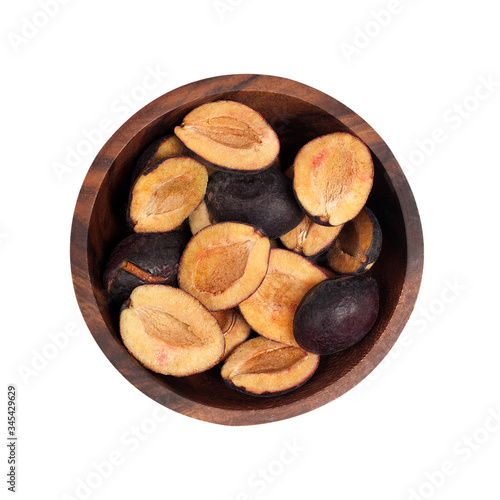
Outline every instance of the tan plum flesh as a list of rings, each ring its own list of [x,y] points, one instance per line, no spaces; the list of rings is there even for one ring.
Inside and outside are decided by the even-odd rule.
[[[270,241],[257,230],[251,226],[243,224],[227,222],[211,225],[198,232],[189,242],[181,259],[179,270],[179,283],[180,287],[198,299],[210,310],[214,311],[232,308],[250,296],[259,287],[266,273],[269,259]]]
[[[179,289],[162,285],[144,285],[135,289],[120,316],[120,333],[124,344],[133,356],[145,366],[153,371],[166,375],[185,376],[204,371],[213,366],[222,358],[225,347],[224,335],[217,321],[203,305],[193,297]]]
[[[297,307],[303,297],[313,286],[327,278],[324,272],[300,255],[283,249],[272,249],[269,261],[269,267],[263,282],[254,294],[240,304],[240,310],[246,320],[255,331],[267,338],[290,345],[297,345],[293,335],[293,318]]]
[[[308,215],[318,224],[329,226],[338,226],[355,217],[365,204],[373,184],[373,163],[370,152],[364,143],[350,134],[338,132],[316,138],[302,147],[295,159],[293,169],[294,188],[298,200]]]
[[[274,131],[261,115],[249,107],[237,102],[229,101],[217,101],[199,106],[185,116],[181,126],[175,127],[174,132],[181,141],[201,159],[208,162],[209,166],[246,171],[256,171],[269,167],[276,158],[279,152],[279,141]]]
[[[243,392],[258,396],[268,396],[285,393],[300,386],[312,376],[319,364],[319,356],[307,352],[299,347],[286,345],[262,337],[258,337],[247,341],[238,346],[225,362],[220,373],[229,386]]]
[[[208,178],[207,172],[204,166],[196,160],[184,157],[169,158],[147,170],[137,178],[131,193],[129,209],[129,215],[134,231],[139,232],[165,232],[176,228],[189,216],[202,201],[205,195]]]

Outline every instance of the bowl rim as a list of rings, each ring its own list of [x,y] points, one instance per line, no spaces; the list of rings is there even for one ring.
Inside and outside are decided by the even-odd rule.
[[[409,184],[400,166],[388,146],[371,126],[349,108],[334,98],[314,88],[290,79],[275,76],[252,74],[238,74],[211,77],[184,85],[162,95],[145,106],[125,122],[109,139],[95,157],[86,175],[76,202],[71,229],[70,252],[71,267],[74,289],[82,315],[93,337],[108,359],[123,376],[143,393],[159,403],[179,413],[204,421],[227,425],[245,425],[267,423],[297,416],[317,408],[337,398],[351,389],[365,378],[386,356],[400,335],[414,307],[421,281],[423,270],[423,234],[417,206]],[[88,258],[88,229],[97,196],[103,181],[116,158],[136,135],[167,113],[186,103],[186,94],[191,101],[236,91],[251,91],[284,94],[290,97],[306,101],[336,118],[362,139],[381,162],[395,191],[401,207],[407,242],[407,257],[406,268],[399,302],[386,327],[374,345],[363,359],[333,384],[321,391],[309,394],[300,400],[264,408],[249,410],[238,410],[211,406],[185,398],[164,386],[160,386],[149,371],[133,362],[125,347],[110,333],[100,312],[91,280]]]

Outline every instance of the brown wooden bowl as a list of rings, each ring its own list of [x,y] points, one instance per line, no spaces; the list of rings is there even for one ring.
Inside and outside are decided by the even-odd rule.
[[[409,317],[417,296],[423,268],[423,238],[417,206],[404,174],[388,147],[376,132],[354,112],[333,98],[313,88],[288,79],[259,75],[230,75],[201,80],[171,91],[146,106],[126,122],[111,138],[97,155],[85,179],[76,204],[71,235],[71,261],[74,286],[83,317],[100,348],[124,377],[141,391],[159,403],[184,415],[211,422],[228,425],[245,425],[271,422],[302,414],[334,400],[357,384],[372,371],[393,346]],[[336,131],[347,131],[361,138],[371,149],[375,166],[374,185],[368,203],[380,221],[384,239],[382,252],[371,273],[377,280],[380,291],[380,314],[371,332],[358,344],[340,353],[322,357],[318,370],[306,384],[288,394],[266,398],[252,397],[227,388],[220,377],[220,366],[201,374],[182,378],[159,375],[143,367],[125,348],[120,338],[118,327],[118,311],[109,302],[102,284],[103,267],[113,248],[129,231],[126,225],[125,210],[134,163],[143,149],[155,139],[170,133],[188,112],[198,105],[220,99],[239,101],[259,111],[277,131],[281,144],[283,166],[290,164],[299,148],[314,137]]]

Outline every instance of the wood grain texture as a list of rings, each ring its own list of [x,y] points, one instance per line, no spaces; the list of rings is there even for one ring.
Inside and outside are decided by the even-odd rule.
[[[125,123],[104,146],[92,164],[83,184],[75,209],[71,235],[71,264],[75,292],[84,318],[97,343],[111,362],[128,381],[157,402],[184,415],[211,422],[228,425],[248,425],[276,421],[308,412],[337,398],[352,388],[371,372],[390,350],[407,322],[418,294],[423,268],[423,236],[417,206],[405,176],[389,148],[375,131],[354,112],[333,98],[315,89],[288,79],[261,75],[228,75],[195,82],[167,93],[146,106]],[[158,375],[144,368],[130,355],[121,342],[117,326],[118,311],[109,303],[102,285],[102,276],[105,263],[115,245],[129,233],[125,220],[125,208],[135,162],[139,155],[152,141],[173,131],[185,114],[200,104],[225,98],[241,102],[260,112],[276,130],[280,139],[282,164],[286,169],[302,145],[317,136],[336,131],[347,131],[359,137],[370,147],[375,165],[374,187],[367,204],[380,220],[384,238],[381,256],[370,272],[378,282],[381,296],[379,317],[373,329],[360,343],[341,353],[322,357],[318,371],[306,384],[291,393],[271,398],[256,398],[226,388],[220,376],[220,366],[199,375],[181,378]]]

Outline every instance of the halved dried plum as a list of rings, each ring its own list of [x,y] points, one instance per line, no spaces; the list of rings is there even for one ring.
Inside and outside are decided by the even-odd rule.
[[[245,342],[235,349],[223,365],[221,375],[228,386],[244,393],[257,396],[273,396],[285,393],[297,388],[307,381],[315,372],[319,363],[319,356],[307,352],[298,347],[283,344],[261,337],[256,337]]]
[[[321,282],[309,290],[300,303],[296,311],[293,323],[294,336],[298,344],[307,351],[321,355],[331,354],[348,348],[360,341],[372,328],[377,318],[379,309],[379,291],[376,281],[372,278],[361,276],[347,278],[331,279]]]
[[[134,180],[147,168],[161,160],[176,156],[189,156],[189,151],[179,139],[174,135],[168,135],[157,140],[148,146],[138,159],[135,170],[134,169],[133,180]]]
[[[204,371],[218,363],[223,356],[225,345],[224,337],[220,325],[214,317],[200,302],[180,289],[162,285],[144,285],[135,289],[126,303],[120,315],[120,334],[125,345],[132,355],[146,367],[161,374],[179,376],[185,376]]]
[[[281,242],[289,249],[302,254],[308,257],[314,257],[327,250],[333,242],[338,236],[343,226],[324,226],[316,224],[306,215],[301,223],[296,227],[284,235],[280,237]]]
[[[252,226],[243,224],[226,222],[212,225],[203,229],[191,238],[181,258],[178,277],[180,287],[198,299],[210,310],[215,311],[234,307],[254,293],[261,283],[267,271],[270,249],[270,240]]]
[[[259,113],[247,106],[237,102],[223,100],[204,104],[196,108],[186,115],[181,125],[176,127],[174,132],[187,148],[194,152],[203,163],[217,169],[229,169],[243,171],[256,171],[269,167],[276,158],[279,152],[279,141],[275,132]]]
[[[295,159],[293,169],[293,184],[298,201],[314,222],[321,225],[338,226],[355,217],[364,206],[372,187],[374,169],[370,150],[363,142],[351,134],[341,132],[337,132],[316,138],[301,148]]]
[[[207,208],[205,201],[202,201],[198,207],[189,215],[189,223],[190,229],[193,235],[200,231],[202,229],[216,222],[210,215]]]
[[[263,230],[270,239],[278,238],[298,225],[302,221],[304,214],[294,198],[292,183],[284,174],[275,169],[269,169],[256,174],[238,174],[227,172],[218,172],[210,178],[207,189],[206,203],[210,216],[219,222],[228,221],[236,221],[250,224]]]
[[[353,220],[347,222],[332,247],[328,250],[327,259],[329,267],[336,273],[354,275],[360,274],[370,269],[377,259],[380,253],[382,245],[382,235],[379,223],[375,216],[366,206]]]
[[[129,220],[135,232],[164,232],[178,227],[202,201],[205,195],[208,178],[206,168],[196,160],[186,157],[172,157],[157,163],[146,169],[136,180],[131,191],[129,206]]]
[[[269,339],[291,345],[297,345],[293,333],[293,319],[297,306],[304,296],[313,286],[328,278],[324,273],[305,258],[295,253],[281,249],[273,249],[270,256],[268,269],[265,278],[255,293],[240,304],[239,308],[245,319],[256,332]]]
[[[177,282],[177,276],[180,259],[189,238],[185,232],[179,231],[171,231],[164,233],[134,233],[120,242],[112,253],[107,263],[103,279],[104,286],[112,299],[118,302],[122,302],[128,298],[133,289],[140,285],[156,283],[175,286]]]
[[[215,311],[212,313],[217,320],[223,332],[225,340],[225,349],[223,359],[227,358],[234,349],[248,338],[250,333],[250,327],[241,314],[234,309],[229,309],[227,310]]]

